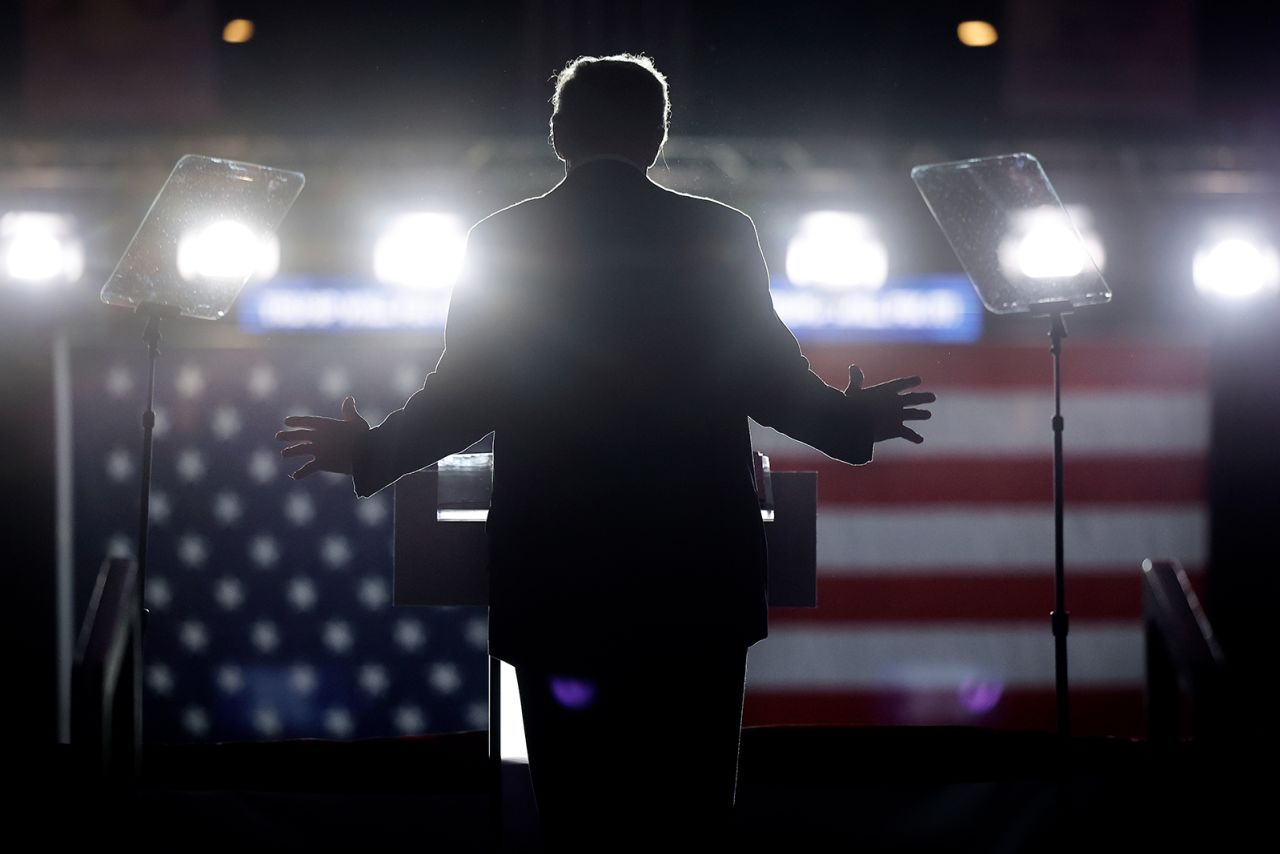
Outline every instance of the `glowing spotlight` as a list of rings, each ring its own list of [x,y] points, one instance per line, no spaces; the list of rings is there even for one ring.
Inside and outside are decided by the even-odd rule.
[[[995,44],[998,39],[998,33],[996,29],[991,23],[981,20],[970,20],[959,23],[956,30],[959,41],[964,45],[970,47],[985,47]]]
[[[466,231],[458,218],[448,214],[432,212],[419,212],[400,216],[379,237],[374,248],[373,265],[375,276],[384,283],[431,290],[451,288],[460,272],[466,243]]]
[[[837,290],[854,289],[879,289],[887,279],[888,259],[885,246],[877,237],[867,219],[851,212],[821,211],[808,214],[802,218],[797,232],[788,245],[785,262],[786,275],[793,284]]]
[[[259,279],[269,279],[276,273],[279,263],[279,243],[274,235],[262,238],[244,223],[234,220],[219,220],[182,236],[178,242],[177,263],[179,274],[186,280],[244,281],[251,275]]]
[[[223,30],[222,37],[225,42],[236,44],[248,42],[254,35],[254,23],[248,19],[238,18],[228,21]]]
[[[1012,232],[1001,245],[999,252],[1002,267],[1008,272],[1015,272],[1029,279],[1071,279],[1084,273],[1092,263],[1100,272],[1105,264],[1105,255],[1100,239],[1088,227],[1090,216],[1084,208],[1072,206],[1070,215],[1056,206],[1046,205],[1026,211],[1014,219]]]
[[[1202,247],[1196,253],[1193,260],[1193,280],[1197,289],[1207,295],[1233,300],[1241,300],[1276,292],[1280,285],[1280,264],[1275,247],[1266,242],[1239,236],[1221,238]]]
[[[11,212],[0,217],[0,258],[3,262],[3,275],[13,280],[35,284],[77,281],[83,273],[84,257],[82,245],[75,235],[72,220],[68,217],[55,214],[38,212]]]

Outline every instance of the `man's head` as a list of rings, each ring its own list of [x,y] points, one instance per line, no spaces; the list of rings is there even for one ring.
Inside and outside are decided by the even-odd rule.
[[[652,165],[666,140],[670,109],[666,79],[645,55],[619,54],[605,57],[582,56],[569,63],[556,77],[551,124],[552,142],[558,156],[567,163],[602,155],[622,156],[643,168]]]

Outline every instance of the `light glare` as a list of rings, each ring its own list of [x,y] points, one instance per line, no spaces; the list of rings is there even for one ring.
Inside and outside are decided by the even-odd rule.
[[[375,276],[384,283],[429,290],[441,290],[451,288],[461,271],[466,243],[466,232],[458,218],[448,214],[429,212],[420,212],[404,215],[395,220],[378,239],[374,248],[373,265]]]
[[[0,253],[3,257],[3,269],[7,278],[28,283],[74,282],[83,274],[84,257],[82,246],[74,234],[70,219],[56,214],[36,212],[12,212],[0,217]]]
[[[279,263],[279,243],[273,234],[261,239],[249,226],[235,220],[219,220],[200,229],[183,235],[178,244],[177,263],[179,274],[186,280],[204,279],[228,281],[243,281],[251,275],[261,279],[269,279],[275,274]]]
[[[957,36],[961,43],[969,47],[985,47],[997,43],[998,37],[997,29],[990,23],[982,20],[967,20],[957,25]]]
[[[527,744],[523,724],[522,708],[516,669],[506,662],[500,662],[500,702],[499,715],[501,760],[528,763]]]
[[[1193,278],[1196,288],[1201,292],[1212,296],[1238,300],[1245,299],[1276,291],[1280,281],[1280,261],[1275,248],[1269,244],[1240,237],[1228,237],[1202,247],[1196,253],[1193,260]]]
[[[1105,255],[1100,239],[1087,227],[1090,217],[1086,210],[1077,206],[1072,208],[1071,214],[1056,206],[1045,205],[1023,212],[1014,218],[1011,233],[1000,247],[1000,262],[1006,273],[1015,272],[1026,278],[1041,280],[1070,279],[1085,273],[1091,264],[1101,272],[1105,262]],[[1082,225],[1078,231],[1072,215]]]
[[[225,42],[237,44],[248,42],[254,35],[254,23],[248,19],[238,18],[228,21],[224,28],[222,37]]]
[[[888,264],[887,251],[865,218],[852,213],[832,211],[821,211],[809,214],[802,218],[796,234],[789,243],[786,254],[785,267],[788,280],[799,286],[812,286],[837,290],[861,288],[870,290],[880,288],[887,278]]]

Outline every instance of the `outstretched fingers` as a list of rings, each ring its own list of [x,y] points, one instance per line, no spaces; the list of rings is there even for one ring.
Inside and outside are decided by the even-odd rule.
[[[343,423],[338,419],[322,416],[302,415],[296,416],[287,416],[284,420],[285,425],[291,427],[314,428],[322,428],[332,424],[336,424]]]
[[[307,454],[316,454],[315,445],[311,442],[302,442],[283,448],[280,452],[281,457],[285,458]]]
[[[902,420],[907,421],[929,420],[932,416],[932,414],[929,410],[910,409],[904,409],[901,413]]]
[[[297,429],[295,430],[284,430],[280,431],[275,434],[275,439],[287,442],[293,442],[311,439],[316,436],[316,431],[307,429]]]
[[[924,442],[924,438],[918,433],[910,428],[903,425],[898,435],[898,436],[907,440],[915,444],[921,444]]]
[[[932,403],[936,402],[936,395],[931,392],[913,392],[897,396],[900,404],[904,406],[915,406]]]
[[[872,387],[875,389],[893,393],[920,385],[922,381],[922,377],[918,376],[903,377],[884,382]]]
[[[320,469],[319,468],[319,460],[313,459],[292,473],[290,477],[295,480],[300,480]]]

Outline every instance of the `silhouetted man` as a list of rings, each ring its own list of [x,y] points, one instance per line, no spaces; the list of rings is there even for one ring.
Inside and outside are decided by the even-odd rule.
[[[490,551],[490,652],[517,670],[533,779],[543,826],[553,847],[616,848],[625,842],[723,830],[733,806],[747,647],[766,636],[766,547],[754,482],[748,416],[852,465],[870,461],[874,442],[896,437],[922,441],[904,422],[928,417],[929,393],[898,393],[920,382],[910,377],[862,390],[860,374],[843,394],[813,375],[794,338],[774,312],[757,235],[750,217],[722,203],[665,190],[645,177],[666,138],[669,110],[666,82],[645,57],[624,56],[576,59],[559,74],[553,101],[552,142],[568,173],[552,191],[495,213],[474,226],[450,306],[445,351],[419,392],[372,430],[347,398],[340,419],[288,417],[283,456],[313,455],[294,477],[320,470],[352,474],[357,495],[365,496],[494,432],[495,470],[487,529]]]

